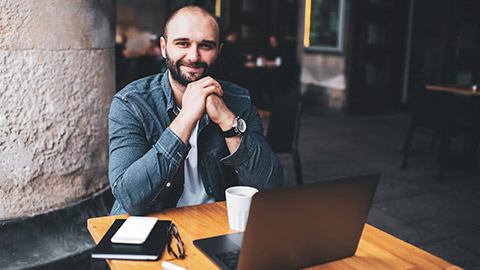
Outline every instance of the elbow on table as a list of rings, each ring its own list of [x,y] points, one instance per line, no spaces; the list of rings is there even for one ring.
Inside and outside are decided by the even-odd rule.
[[[140,205],[141,204],[130,202],[126,202],[117,199],[124,210],[127,213],[133,216],[141,216],[146,214],[147,210],[147,208]]]
[[[124,210],[121,212],[125,212],[131,215],[137,215],[135,216],[147,214],[146,213],[149,206],[144,204],[146,203],[141,202],[141,200],[136,199],[126,192],[121,192],[121,188],[117,187],[112,190],[112,192],[116,200],[119,205]]]
[[[262,191],[277,189],[282,187],[284,180],[284,174],[283,169],[281,166],[272,170],[271,170],[267,176],[261,178],[266,179],[266,180],[259,183],[259,182],[254,179],[258,179],[258,177],[252,178],[251,181],[255,187]]]
[[[268,176],[266,177],[267,181],[265,182],[264,183],[264,188],[262,188],[266,190],[271,189],[276,189],[282,187],[284,179],[284,171],[282,166],[276,157],[271,161],[270,166],[270,171],[268,172]]]
[[[281,188],[283,184],[284,180],[284,172],[282,167],[280,165],[272,174],[272,175],[269,179],[268,177],[269,181],[266,184],[266,189],[274,189]]]
[[[127,209],[125,209],[127,213],[133,216],[142,216],[146,214],[148,212],[144,209],[143,209],[136,207],[127,207]]]

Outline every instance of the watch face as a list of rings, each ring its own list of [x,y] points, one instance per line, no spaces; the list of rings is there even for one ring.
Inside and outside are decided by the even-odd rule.
[[[244,133],[246,130],[246,123],[243,119],[239,118],[237,122],[237,126],[239,132],[240,130],[240,133]]]

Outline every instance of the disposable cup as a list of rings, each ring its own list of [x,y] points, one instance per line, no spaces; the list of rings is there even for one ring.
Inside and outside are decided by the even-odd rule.
[[[250,207],[251,201],[254,194],[258,192],[256,188],[245,186],[236,186],[228,188],[225,192],[228,216],[229,225],[231,229],[239,231],[244,231],[246,226]]]

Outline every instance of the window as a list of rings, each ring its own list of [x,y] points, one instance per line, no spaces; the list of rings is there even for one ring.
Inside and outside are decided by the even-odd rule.
[[[343,43],[345,12],[345,0],[305,0],[304,27],[304,49],[310,51],[326,52],[343,53]]]

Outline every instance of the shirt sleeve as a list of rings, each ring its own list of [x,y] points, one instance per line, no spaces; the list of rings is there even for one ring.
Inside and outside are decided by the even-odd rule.
[[[282,186],[284,178],[283,169],[278,159],[268,143],[264,135],[261,120],[255,107],[251,104],[250,108],[240,116],[247,122],[247,130],[242,136],[240,144],[235,152],[221,159],[222,163],[233,167],[236,171],[240,180],[243,184],[255,187],[260,190],[274,189]]]
[[[130,214],[139,215],[146,213],[152,203],[162,204],[161,200],[165,200],[171,196],[163,196],[163,193],[171,192],[176,171],[190,149],[168,127],[164,129],[156,143],[152,146],[147,140],[143,126],[143,120],[133,104],[115,97],[110,108],[109,121],[109,178],[113,194],[124,210]]]

